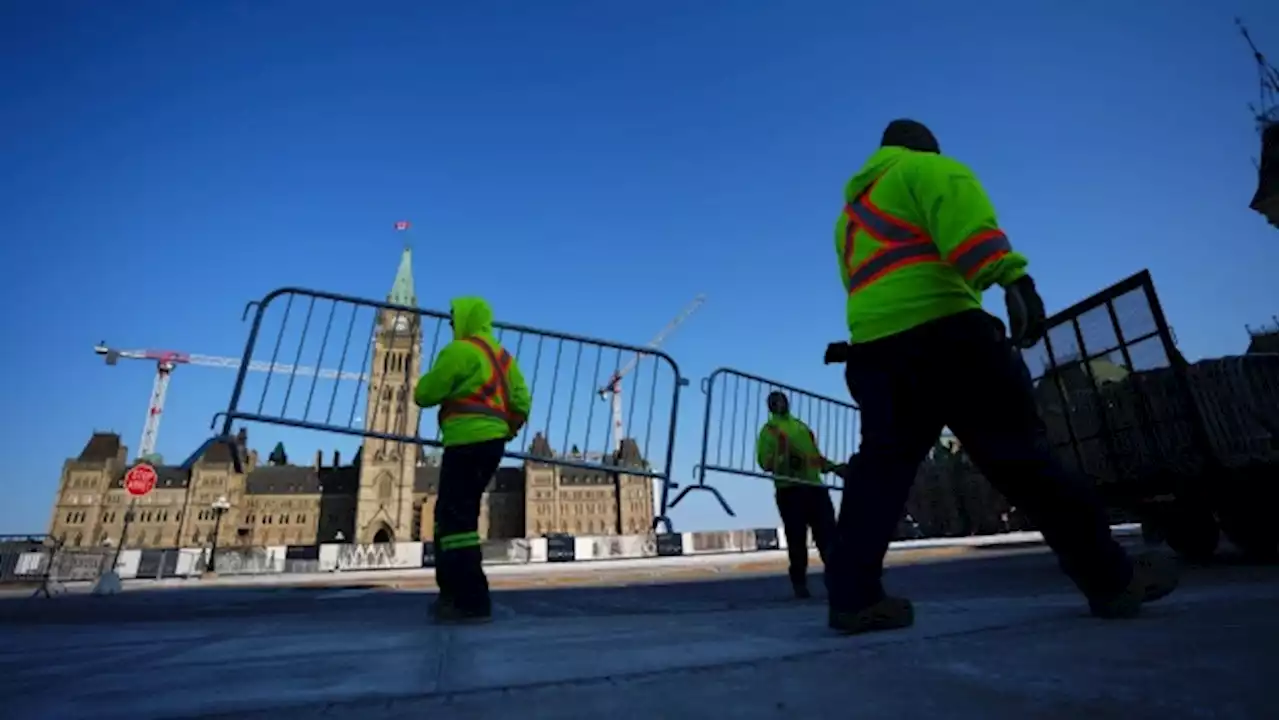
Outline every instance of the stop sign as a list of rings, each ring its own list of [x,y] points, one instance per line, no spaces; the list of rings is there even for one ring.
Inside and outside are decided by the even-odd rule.
[[[154,468],[146,463],[141,463],[129,469],[124,477],[124,486],[128,493],[134,496],[143,496],[150,492],[157,483],[157,474]]]

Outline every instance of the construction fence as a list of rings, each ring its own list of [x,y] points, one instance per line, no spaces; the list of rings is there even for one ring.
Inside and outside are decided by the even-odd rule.
[[[484,547],[484,564],[491,566],[757,553],[788,549],[783,529],[770,527],[744,530],[693,532],[631,536],[559,537],[486,541]],[[315,574],[372,571],[408,571],[435,568],[435,549],[431,542],[403,542],[393,543],[219,548],[213,563],[219,576],[250,577],[306,576]],[[209,548],[172,548],[168,549],[125,549],[115,558],[115,571],[122,580],[180,580],[201,578],[209,569]],[[99,571],[46,575],[39,569],[48,567],[53,550],[38,545],[24,550],[0,545],[0,564],[14,570],[0,577],[0,588],[41,586],[37,592],[56,594],[74,586],[87,586],[98,577]],[[1039,533],[1024,532],[992,536],[902,540],[893,542],[891,550],[915,550],[943,547],[981,547],[1040,541]],[[1136,532],[1134,526],[1118,526],[1113,530],[1124,535]],[[102,553],[103,570],[110,567],[113,553]]]
[[[48,542],[0,542],[0,584],[61,584],[93,581],[113,565],[121,579],[196,578],[214,570],[220,576],[303,574],[369,570],[403,570],[435,567],[435,548],[433,542],[339,543],[218,548],[211,557],[210,547],[141,549],[79,551],[61,550]],[[582,536],[560,535],[541,538],[489,540],[482,545],[486,565],[578,562],[582,561],[753,552],[786,549],[786,540],[780,529],[774,527],[745,530],[647,534],[626,536]]]
[[[49,536],[38,535],[24,536],[0,535],[0,584],[20,582],[37,584],[42,590],[51,582],[93,581],[111,567],[114,551],[108,548],[66,548]]]

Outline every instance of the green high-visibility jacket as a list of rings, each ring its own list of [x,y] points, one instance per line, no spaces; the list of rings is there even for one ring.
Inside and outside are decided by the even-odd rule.
[[[778,478],[784,478],[811,484],[821,484],[821,473],[831,470],[834,464],[824,458],[817,446],[816,439],[811,429],[803,422],[791,416],[771,413],[769,419],[760,431],[756,445],[757,462],[762,469]],[[795,485],[784,481],[775,480],[775,487],[782,488]]]
[[[841,279],[848,294],[846,310],[851,343],[862,343],[893,335],[938,318],[981,307],[981,293],[995,283],[1006,286],[1026,274],[1027,258],[1013,251],[999,225],[990,200],[972,172],[956,160],[934,153],[917,152],[897,147],[884,147],[875,152],[848,184],[845,191],[846,206],[835,227],[835,243]]]
[[[496,371],[486,352],[468,339],[479,339],[500,357],[503,350],[492,334],[493,313],[488,303],[479,297],[460,297],[451,301],[454,339],[441,350],[428,372],[418,381],[414,395],[415,403],[424,408],[442,405],[441,420],[442,443],[446,446],[473,444],[496,439],[511,439],[531,410],[532,398],[518,365],[513,357],[505,374],[509,403],[507,409],[510,420],[490,415],[464,413],[446,414],[447,403],[471,397],[486,386]]]

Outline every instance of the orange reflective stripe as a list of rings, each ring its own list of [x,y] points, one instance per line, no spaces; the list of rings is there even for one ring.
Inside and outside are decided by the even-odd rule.
[[[874,205],[870,199],[870,193],[878,183],[878,179],[844,207],[847,221],[843,254],[850,295],[891,272],[906,266],[926,262],[941,261],[941,256],[932,240],[922,228],[890,215]],[[860,262],[854,262],[855,237],[859,229],[882,245]]]
[[[481,350],[490,361],[490,375],[482,386],[466,397],[446,401],[441,405],[440,420],[459,414],[484,415],[502,419],[510,424],[520,418],[512,412],[507,377],[513,359],[505,349],[499,348],[499,352],[495,353],[488,343],[478,338],[472,337],[464,340]]]
[[[778,443],[778,448],[774,458],[789,455],[789,438],[781,429],[771,424],[766,426],[766,431],[775,437]],[[806,458],[806,464],[811,467],[822,467],[825,463],[819,452],[819,455]],[[805,426],[807,431],[816,449],[817,443],[813,431]]]
[[[769,423],[766,427],[767,432],[775,437],[779,445],[779,451],[784,452],[789,449],[789,439],[785,433],[779,428]]]
[[[982,269],[1012,252],[1012,248],[1005,234],[998,228],[977,233],[960,244],[949,254],[948,259],[967,279],[973,279]]]
[[[808,458],[808,464],[812,467],[821,467],[825,465],[825,460],[822,455],[816,439],[816,437],[811,428],[804,426],[807,432],[815,449],[818,450],[818,454]]]

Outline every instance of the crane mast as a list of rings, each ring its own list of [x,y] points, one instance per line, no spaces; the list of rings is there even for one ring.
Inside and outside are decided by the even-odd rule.
[[[641,353],[635,353],[626,363],[614,373],[606,385],[598,391],[602,400],[607,396],[611,403],[611,424],[612,450],[616,453],[620,451],[625,430],[622,417],[622,379],[634,370],[641,358]],[[675,317],[649,341],[646,347],[656,350],[685,321],[697,311],[706,300],[705,294],[699,294]]]
[[[154,456],[168,389],[172,374],[178,365],[193,365],[238,370],[242,360],[235,358],[185,353],[176,351],[147,349],[123,350],[110,347],[103,342],[94,347],[95,354],[103,357],[107,365],[115,366],[120,359],[153,361],[156,365],[156,373],[148,405],[148,411],[136,457],[145,460]],[[367,374],[362,373],[256,361],[250,361],[249,370],[256,372],[273,372],[301,376],[340,380],[353,379],[368,380]]]
[[[1249,104],[1261,142],[1261,152],[1257,161],[1258,179],[1255,193],[1249,204],[1250,209],[1262,215],[1272,227],[1277,227],[1280,220],[1280,204],[1278,200],[1277,171],[1278,122],[1280,118],[1280,73],[1259,49],[1238,17],[1235,24],[1252,52],[1258,74],[1259,94],[1257,104]]]

